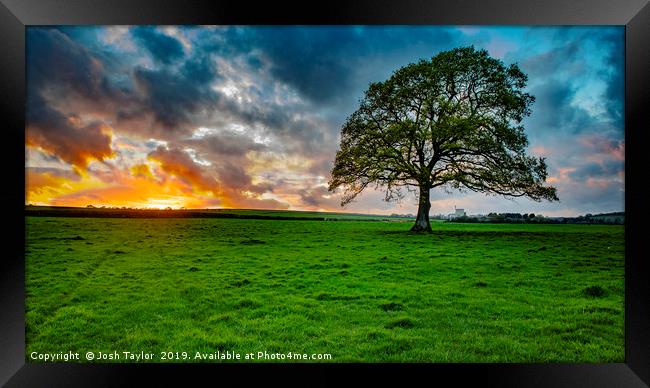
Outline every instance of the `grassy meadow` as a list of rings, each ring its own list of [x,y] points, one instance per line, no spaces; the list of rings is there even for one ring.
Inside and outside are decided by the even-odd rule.
[[[79,218],[26,216],[26,351],[30,352],[189,352],[210,352],[331,353],[331,362],[624,362],[624,226],[596,225],[465,224],[436,222],[433,235],[409,234],[410,222],[255,220],[206,218]],[[171,362],[197,362],[183,359]]]

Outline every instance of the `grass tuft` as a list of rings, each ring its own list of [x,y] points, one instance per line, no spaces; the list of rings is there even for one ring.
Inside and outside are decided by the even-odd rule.
[[[327,301],[349,300],[353,300],[360,299],[360,296],[356,295],[334,295],[326,293],[321,293],[316,296],[316,300]]]
[[[383,303],[379,305],[380,308],[385,311],[399,311],[404,310],[404,306],[400,303],[393,302],[389,302],[387,303]]]
[[[240,244],[245,245],[255,245],[266,244],[266,242],[261,240],[255,239],[249,239],[245,240],[241,240]]]
[[[601,297],[605,295],[605,291],[602,287],[598,286],[591,286],[584,289],[583,290],[584,295],[585,295],[589,297]]]
[[[255,308],[260,306],[261,305],[257,302],[249,299],[245,299],[238,301],[235,305],[236,310],[237,309],[250,308]]]
[[[232,283],[233,286],[239,288],[247,285],[251,283],[248,279],[244,278],[246,279],[239,280]]]
[[[401,318],[396,320],[395,320],[388,323],[384,326],[388,329],[401,328],[412,328],[416,326],[415,322],[412,319],[408,318]]]

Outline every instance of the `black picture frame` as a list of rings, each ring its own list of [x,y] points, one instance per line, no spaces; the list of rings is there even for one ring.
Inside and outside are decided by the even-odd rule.
[[[650,277],[648,260],[645,256],[643,219],[649,212],[643,189],[648,174],[643,158],[644,134],[650,126],[645,114],[650,104],[650,4],[645,0],[576,0],[572,1],[498,0],[475,2],[468,0],[445,1],[399,0],[328,1],[316,4],[281,2],[248,3],[244,1],[122,0],[118,1],[0,0],[0,105],[2,114],[4,142],[0,156],[7,181],[0,193],[4,206],[3,251],[0,268],[0,383],[9,387],[40,386],[128,386],[137,381],[146,381],[148,386],[190,379],[200,373],[213,385],[225,385],[226,378],[247,386],[253,382],[310,385],[397,383],[404,385],[414,383],[416,377],[431,385],[447,379],[455,385],[481,385],[505,387],[642,387],[650,384]],[[266,364],[165,365],[161,364],[25,364],[24,292],[24,211],[25,27],[32,25],[156,24],[427,24],[450,25],[625,25],[625,110],[626,176],[625,207],[626,214],[625,309],[625,363],[608,364]]]

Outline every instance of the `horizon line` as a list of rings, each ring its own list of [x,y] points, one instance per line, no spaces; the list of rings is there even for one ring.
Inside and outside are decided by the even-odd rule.
[[[116,210],[162,211],[234,211],[240,210],[247,211],[264,211],[283,212],[306,213],[341,214],[371,216],[380,216],[388,217],[392,216],[411,217],[415,217],[415,213],[402,213],[380,214],[355,212],[335,211],[303,210],[285,209],[242,208],[175,208],[169,207],[165,208],[145,207],[136,207],[96,205],[88,205],[83,207],[75,206],[41,205],[29,204],[25,204],[25,208],[32,207],[79,209]],[[547,218],[577,218],[583,216],[590,215],[594,216],[621,213],[625,214],[625,210],[620,211],[602,212],[586,212],[582,215],[570,216],[546,216],[542,213],[526,212],[494,212],[471,214],[466,214],[467,217],[478,216],[486,216],[491,213],[502,214],[533,214]],[[452,215],[455,213],[430,213],[430,216],[445,216]]]

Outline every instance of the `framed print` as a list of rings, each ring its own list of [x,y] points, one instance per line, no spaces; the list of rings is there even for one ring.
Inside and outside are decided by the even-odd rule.
[[[10,386],[133,384],[137,381],[167,381],[199,372],[248,385],[258,382],[313,384],[405,382],[405,376],[492,386],[646,386],[650,381],[648,289],[642,220],[646,210],[642,153],[648,85],[650,7],[643,1],[550,3],[493,1],[485,4],[402,2],[327,3],[310,10],[286,4],[251,5],[224,1],[195,3],[139,1],[111,3],[3,1],[0,11],[3,32],[2,83],[6,143],[6,253],[2,273],[3,326],[0,381]]]

